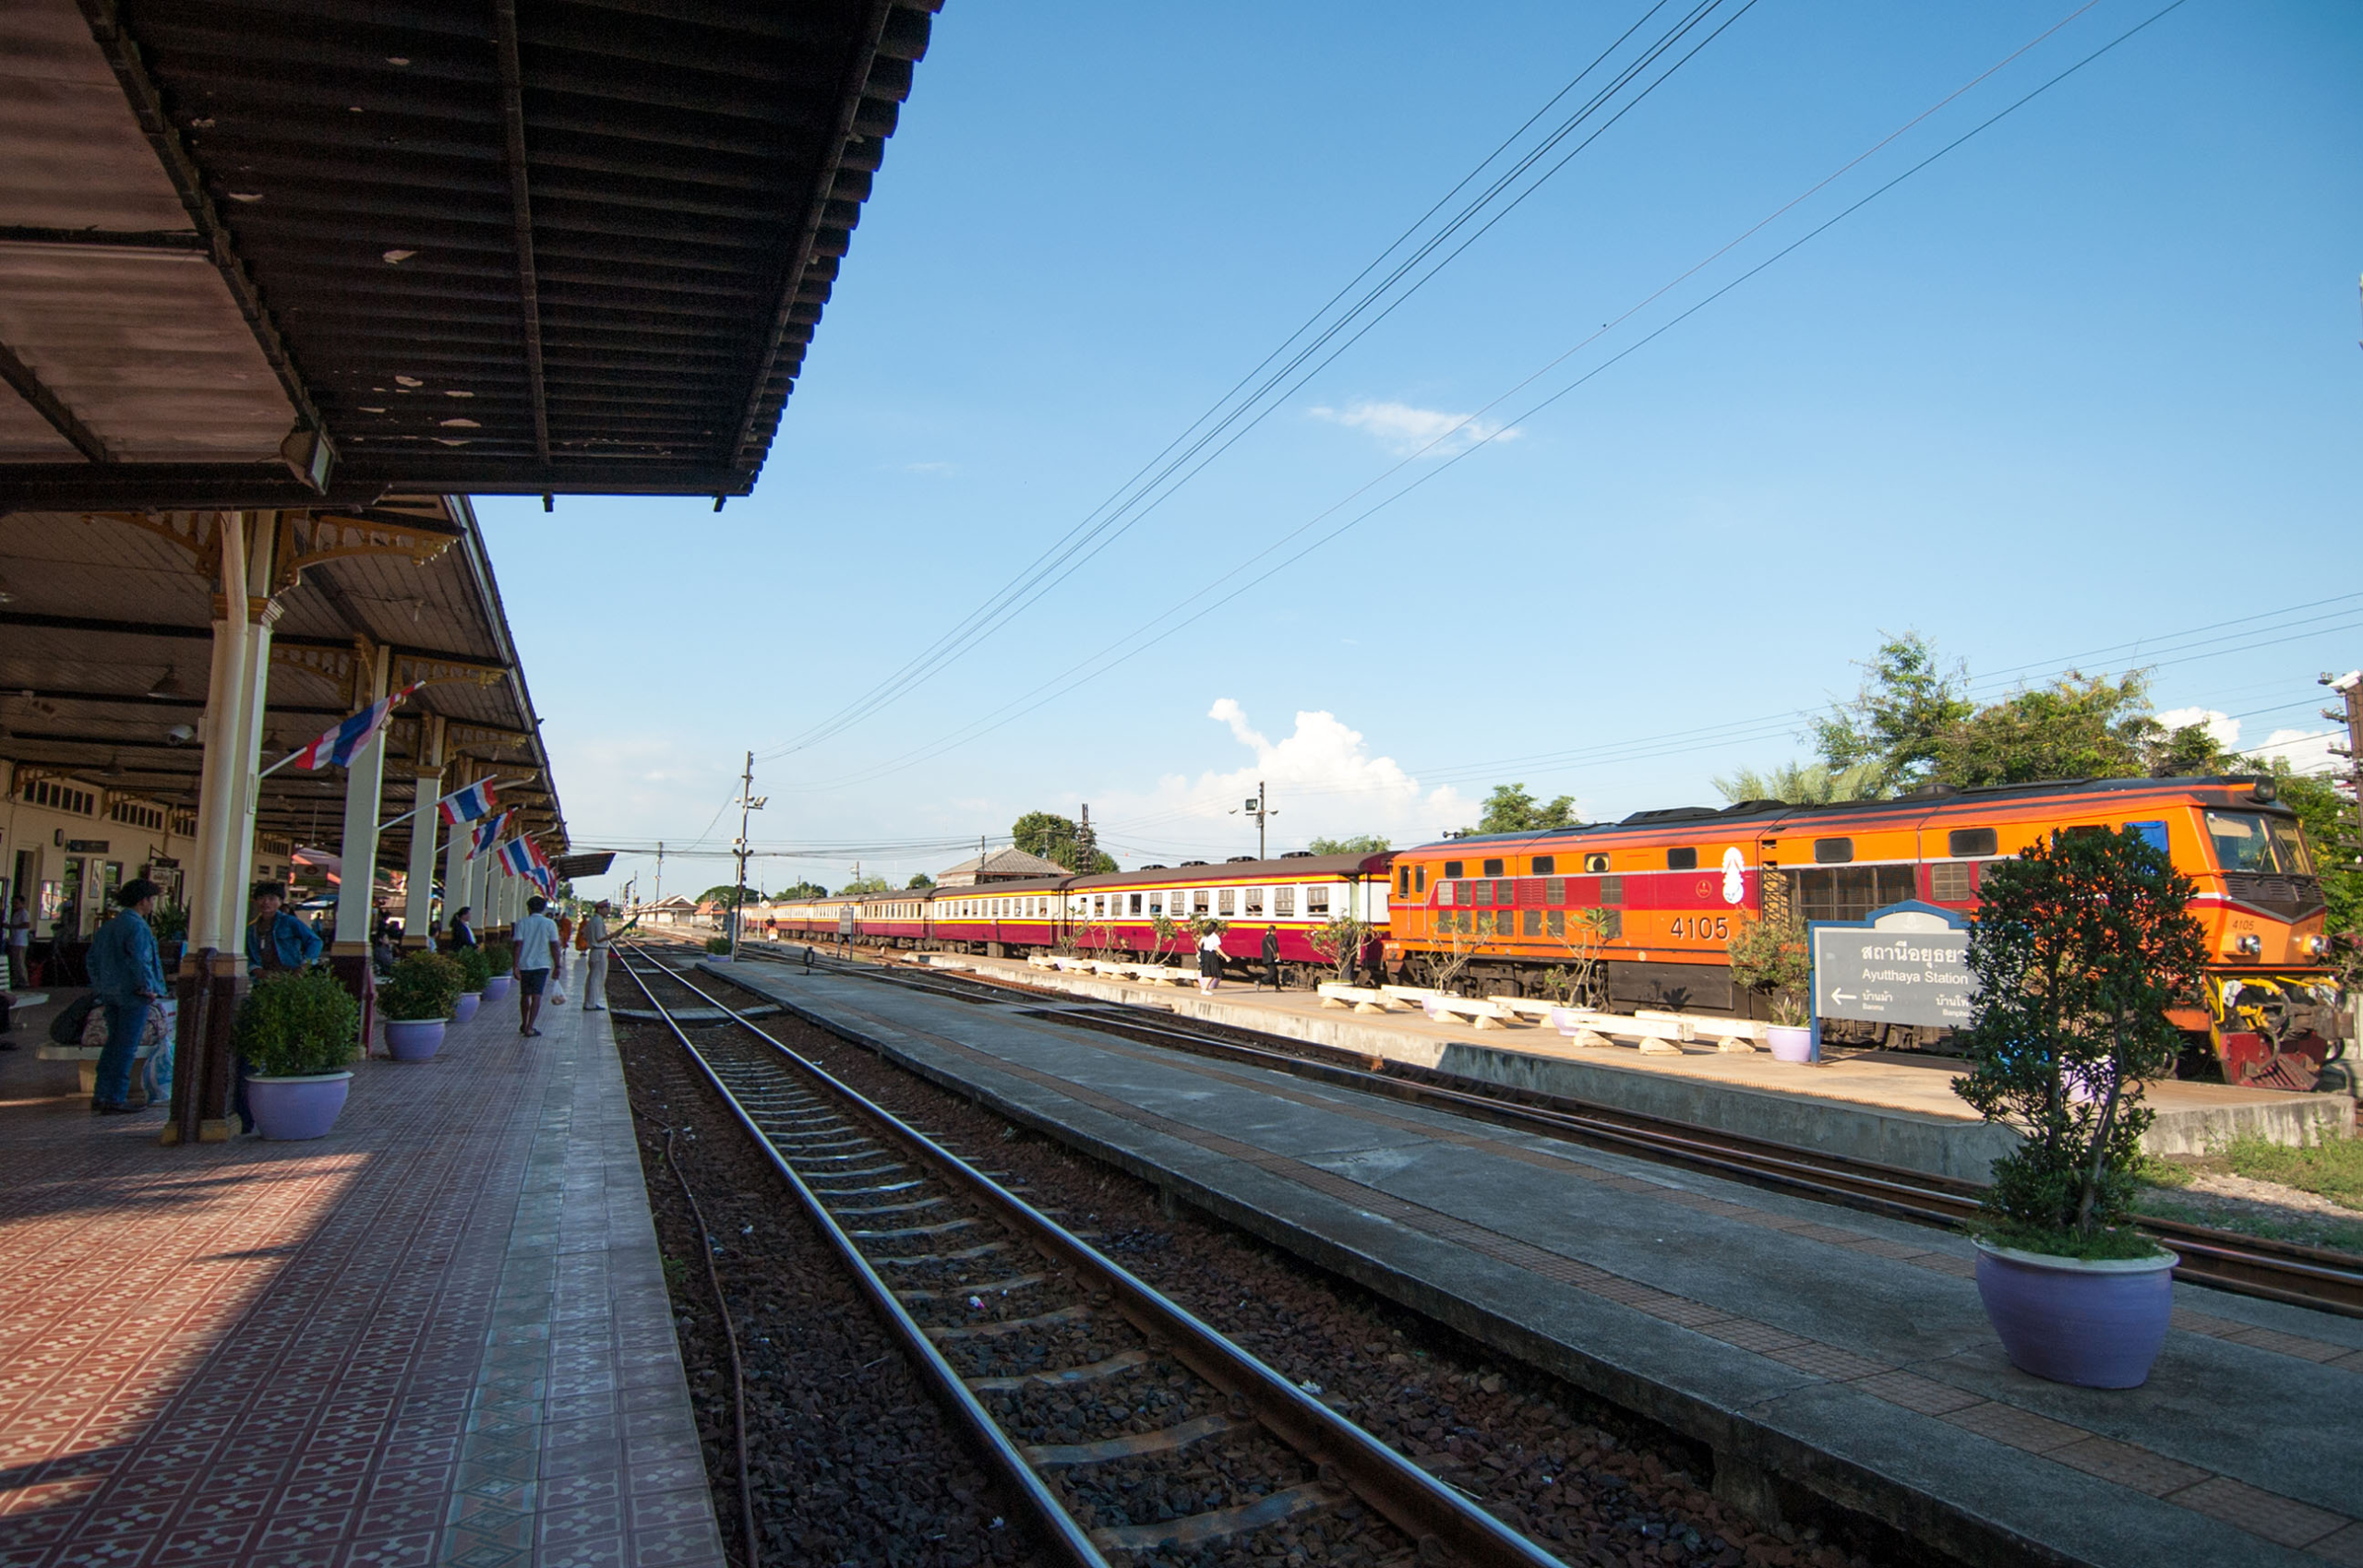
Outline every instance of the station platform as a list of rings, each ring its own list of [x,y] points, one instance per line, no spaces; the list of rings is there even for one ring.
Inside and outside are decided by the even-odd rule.
[[[1544,1024],[1482,1030],[1408,1011],[1373,1015],[1325,1007],[1313,992],[1260,990],[1233,979],[1209,997],[1192,987],[1145,985],[1032,967],[1021,961],[929,955],[938,966],[968,970],[1101,1000],[1162,1009],[1184,1016],[1771,1141],[1804,1145],[1912,1170],[1982,1182],[2014,1136],[1985,1122],[1950,1088],[1964,1065],[1944,1058],[1856,1052],[1812,1065],[1779,1062],[1767,1054],[1723,1054],[1710,1043],[1687,1046],[1673,1056],[1645,1055],[1628,1047],[1578,1047]],[[2355,1100],[2345,1094],[2301,1095],[2199,1083],[2153,1083],[2147,1099],[2156,1118],[2143,1143],[2153,1155],[2201,1154],[2247,1133],[2294,1146],[2355,1128]]]
[[[337,1128],[319,1141],[158,1146],[162,1113],[93,1119],[72,1062],[36,1059],[46,1010],[22,1017],[0,1064],[0,1563],[8,1568],[210,1568],[234,1563],[289,1568],[721,1568],[723,1560],[608,1017],[572,1005],[545,1010],[542,1038],[520,1039],[513,1000],[487,1006],[427,1063],[360,1062]]]
[[[1164,1050],[1027,1014],[1039,1004],[955,1001],[868,977],[744,959],[721,973],[1034,1129],[1096,1154],[1205,1210],[1711,1448],[1716,1491],[1762,1515],[1793,1505],[1799,1489],[1892,1525],[1964,1562],[2103,1564],[2109,1568],[2363,1562],[2363,1519],[2347,1457],[2363,1448],[2363,1322],[2177,1284],[2175,1331],[2145,1387],[2108,1394],[2047,1383],[2011,1368],[1985,1320],[1965,1239],[1269,1072]]]

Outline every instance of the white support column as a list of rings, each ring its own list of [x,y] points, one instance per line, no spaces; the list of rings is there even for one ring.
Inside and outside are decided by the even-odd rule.
[[[276,564],[279,520],[276,512],[251,513],[247,523],[245,565],[249,628],[244,652],[250,700],[243,713],[244,730],[237,742],[236,760],[241,768],[241,790],[233,846],[234,871],[227,889],[229,919],[241,945],[247,915],[247,891],[253,880],[254,851],[261,790],[261,752],[266,726],[272,629],[282,611],[271,593]]]
[[[246,572],[244,518],[226,512],[215,518],[221,554],[212,624],[212,644],[207,705],[203,714],[195,874],[190,898],[189,950],[234,948],[243,922],[243,900],[232,902],[237,860],[233,835],[243,823],[244,787],[238,765],[237,738],[246,732],[246,707],[258,697],[246,683],[250,666],[246,655],[249,628],[245,592]]]
[[[421,740],[414,796],[415,808],[411,822],[411,849],[408,860],[403,948],[410,952],[431,947],[432,890],[441,815],[435,804],[444,793],[441,787],[446,720],[430,714],[420,720]]]
[[[341,880],[336,905],[334,953],[365,957],[369,954],[386,728],[382,728],[354,754],[347,772],[341,849]],[[357,709],[383,699],[387,693],[391,651],[380,647],[368,653],[365,682],[357,682],[353,705]]]

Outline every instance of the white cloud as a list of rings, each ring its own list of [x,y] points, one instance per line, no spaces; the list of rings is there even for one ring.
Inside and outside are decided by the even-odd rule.
[[[1498,443],[1517,438],[1519,431],[1470,414],[1419,408],[1397,401],[1360,401],[1339,409],[1318,405],[1308,411],[1313,417],[1368,432],[1398,455],[1409,456],[1425,449],[1434,456],[1448,456],[1489,439]]]
[[[1299,847],[1313,837],[1379,832],[1398,846],[1426,841],[1475,820],[1478,808],[1449,786],[1426,790],[1391,758],[1372,755],[1364,736],[1326,711],[1297,711],[1292,732],[1275,740],[1257,729],[1238,701],[1225,697],[1213,703],[1206,716],[1229,728],[1232,741],[1253,757],[1241,767],[1168,775],[1147,795],[1111,798],[1094,816],[1110,824],[1102,836],[1130,866],[1143,860],[1212,859],[1255,850],[1254,820],[1236,811],[1262,784],[1274,809],[1267,834],[1270,853]]]
[[[2249,754],[2263,760],[2285,759],[2296,772],[2302,773],[2339,772],[2345,768],[2345,760],[2333,756],[2329,748],[2344,741],[2343,732],[2330,731],[2310,732],[2297,729],[2276,729]]]
[[[2241,722],[2219,711],[2196,707],[2187,707],[2159,712],[2154,715],[2156,722],[2169,731],[2194,725],[2201,726],[2218,745],[2227,748],[2237,748],[2239,737]]]
[[[948,461],[910,461],[902,465],[904,472],[918,473],[951,474],[957,472],[957,465]]]

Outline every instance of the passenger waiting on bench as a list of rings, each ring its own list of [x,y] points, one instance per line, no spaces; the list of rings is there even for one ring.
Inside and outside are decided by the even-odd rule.
[[[246,956],[251,974],[306,968],[319,957],[323,946],[320,937],[306,923],[282,912],[284,890],[281,883],[258,883],[252,891],[253,912],[246,936]]]

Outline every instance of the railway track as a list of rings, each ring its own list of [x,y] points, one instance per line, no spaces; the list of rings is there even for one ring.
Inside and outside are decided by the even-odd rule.
[[[1934,1227],[1959,1230],[1977,1211],[1983,1189],[1977,1184],[1625,1111],[1570,1097],[1500,1085],[1302,1041],[1107,1003],[1079,1001],[1071,994],[995,977],[952,976],[815,956],[834,972],[968,1001],[1038,999],[1055,1020],[1179,1050],[1277,1071],[1696,1171]],[[2141,1227],[2179,1254],[2177,1279],[2350,1317],[2363,1317],[2363,1268],[2348,1254],[2153,1217]]]
[[[861,1095],[639,947],[624,950],[618,966],[799,1203],[982,1460],[1002,1479],[1049,1560],[1089,1566],[1198,1552],[1281,1526],[1322,1541],[1333,1562],[1536,1568],[1557,1560],[1219,1335],[966,1159]],[[1147,1473],[1189,1463],[1196,1506],[1174,1510],[1170,1487],[1141,1485]],[[1165,1501],[1133,1510],[1134,1493]]]

